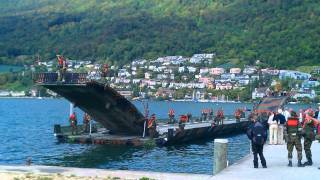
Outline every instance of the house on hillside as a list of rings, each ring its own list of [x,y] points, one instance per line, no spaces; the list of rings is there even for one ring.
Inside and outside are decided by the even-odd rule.
[[[302,83],[302,88],[311,88],[316,87],[320,85],[320,83],[317,79],[313,78],[308,78],[310,79],[306,80]]]
[[[316,94],[314,90],[307,88],[302,88],[294,94],[293,98],[297,99],[300,98],[307,98],[312,99],[316,98],[317,95]]]
[[[279,77],[279,79],[283,79],[290,78],[298,80],[308,80],[311,76],[311,74],[301,72],[297,71],[289,70],[280,70]]]
[[[204,61],[208,61],[214,58],[215,56],[215,54],[213,53],[209,53],[211,54],[195,54],[190,58],[189,62],[195,64],[196,64],[200,63]]]
[[[271,92],[269,88],[268,87],[265,87],[261,88],[255,88],[255,89],[252,93],[252,99],[262,98],[265,97]]]
[[[10,92],[9,91],[1,90],[0,91],[0,97],[5,97],[10,96]]]
[[[257,72],[257,68],[255,67],[247,66],[249,67],[245,67],[243,71],[243,75],[244,74],[250,75],[253,74]]]
[[[277,69],[273,69],[268,68],[264,69],[261,69],[262,74],[265,75],[278,76],[280,71]]]
[[[222,74],[226,71],[225,70],[224,68],[211,68],[209,71],[210,74],[212,75],[216,75],[217,76]]]
[[[218,90],[229,90],[233,88],[233,84],[230,82],[226,82],[224,83],[216,83],[215,85],[215,89]]]
[[[232,68],[229,70],[230,74],[240,74],[241,72],[241,68]]]

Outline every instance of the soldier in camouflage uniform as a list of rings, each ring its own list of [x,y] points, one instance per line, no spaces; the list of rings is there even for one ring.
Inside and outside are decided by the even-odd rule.
[[[288,166],[291,167],[292,167],[292,152],[294,147],[296,148],[298,157],[298,167],[303,167],[303,164],[301,163],[302,157],[302,150],[301,137],[301,133],[302,127],[296,114],[293,110],[291,113],[291,115],[285,125],[285,131],[284,129],[285,137],[285,138],[287,142],[288,158],[289,162]]]
[[[303,164],[306,166],[310,166],[313,164],[312,159],[311,147],[312,143],[315,139],[314,129],[317,122],[317,120],[313,118],[312,119],[313,113],[311,110],[308,110],[306,114],[305,120],[304,121],[303,126],[304,134],[303,132],[304,138],[304,148],[307,160],[308,161]]]

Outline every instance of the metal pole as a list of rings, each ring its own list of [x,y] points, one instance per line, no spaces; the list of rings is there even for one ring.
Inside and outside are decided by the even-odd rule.
[[[92,120],[90,120],[89,123],[89,134],[91,137],[92,129]]]
[[[214,142],[214,164],[213,173],[216,174],[218,173],[227,167],[228,163],[227,158],[227,150],[228,140],[226,139],[215,139]]]
[[[144,139],[145,135],[146,123],[146,122],[145,120],[144,124],[143,137]]]

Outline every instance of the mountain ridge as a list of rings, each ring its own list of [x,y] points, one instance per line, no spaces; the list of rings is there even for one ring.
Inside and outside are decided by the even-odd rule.
[[[173,55],[191,56],[196,53],[206,53],[215,52],[221,62],[226,62],[231,59],[239,64],[252,64],[258,59],[271,67],[291,68],[296,66],[309,65],[319,65],[320,51],[320,2],[315,1],[291,0],[201,0],[197,1],[187,0],[144,0],[140,1],[130,0],[117,1],[113,0],[94,0],[90,1],[78,0],[42,0],[38,1],[30,0],[5,0],[0,2],[0,48],[0,60],[7,63],[10,58],[10,62],[18,62],[21,55],[28,57],[27,63],[35,54],[39,54],[45,59],[51,59],[58,52],[75,59],[84,58],[92,58],[105,61],[112,61],[122,64],[137,58],[155,58],[160,56]]]

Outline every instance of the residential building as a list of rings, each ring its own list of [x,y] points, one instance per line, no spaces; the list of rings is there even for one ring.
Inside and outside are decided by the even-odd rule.
[[[209,71],[210,74],[213,75],[217,75],[215,76],[223,74],[225,72],[224,68],[211,68]]]
[[[190,74],[191,73],[195,73],[197,69],[197,68],[190,66],[187,67],[187,68]]]
[[[299,91],[294,94],[293,98],[297,99],[298,98],[306,98],[313,99],[317,96],[314,90],[307,88],[301,88]]]
[[[10,92],[9,91],[1,90],[0,91],[0,96],[3,97],[10,96]]]
[[[265,69],[261,69],[262,74],[266,75],[277,76],[278,76],[280,71],[277,69],[273,69],[267,68]]]
[[[270,91],[271,90],[267,87],[262,87],[264,88],[255,88],[253,92],[252,93],[252,99],[262,98],[268,95]]]
[[[145,79],[151,79],[152,74],[148,72],[146,72],[145,75]]]
[[[226,82],[224,83],[216,83],[215,85],[215,89],[218,90],[229,90],[233,88],[233,84],[230,82]]]
[[[308,80],[311,76],[311,74],[301,72],[297,71],[289,70],[280,70],[279,77],[279,79],[283,79],[290,78],[298,80]]]
[[[243,74],[248,74],[249,75],[253,74],[257,72],[257,68],[255,67],[247,66],[249,67],[245,67],[243,71]]]
[[[213,53],[209,53],[211,54],[195,54],[191,57],[189,61],[191,62],[189,63],[192,63],[197,64],[202,62],[206,60],[210,60],[214,58],[215,54]]]
[[[241,68],[231,68],[229,72],[231,73],[229,74],[240,74],[241,72]]]

